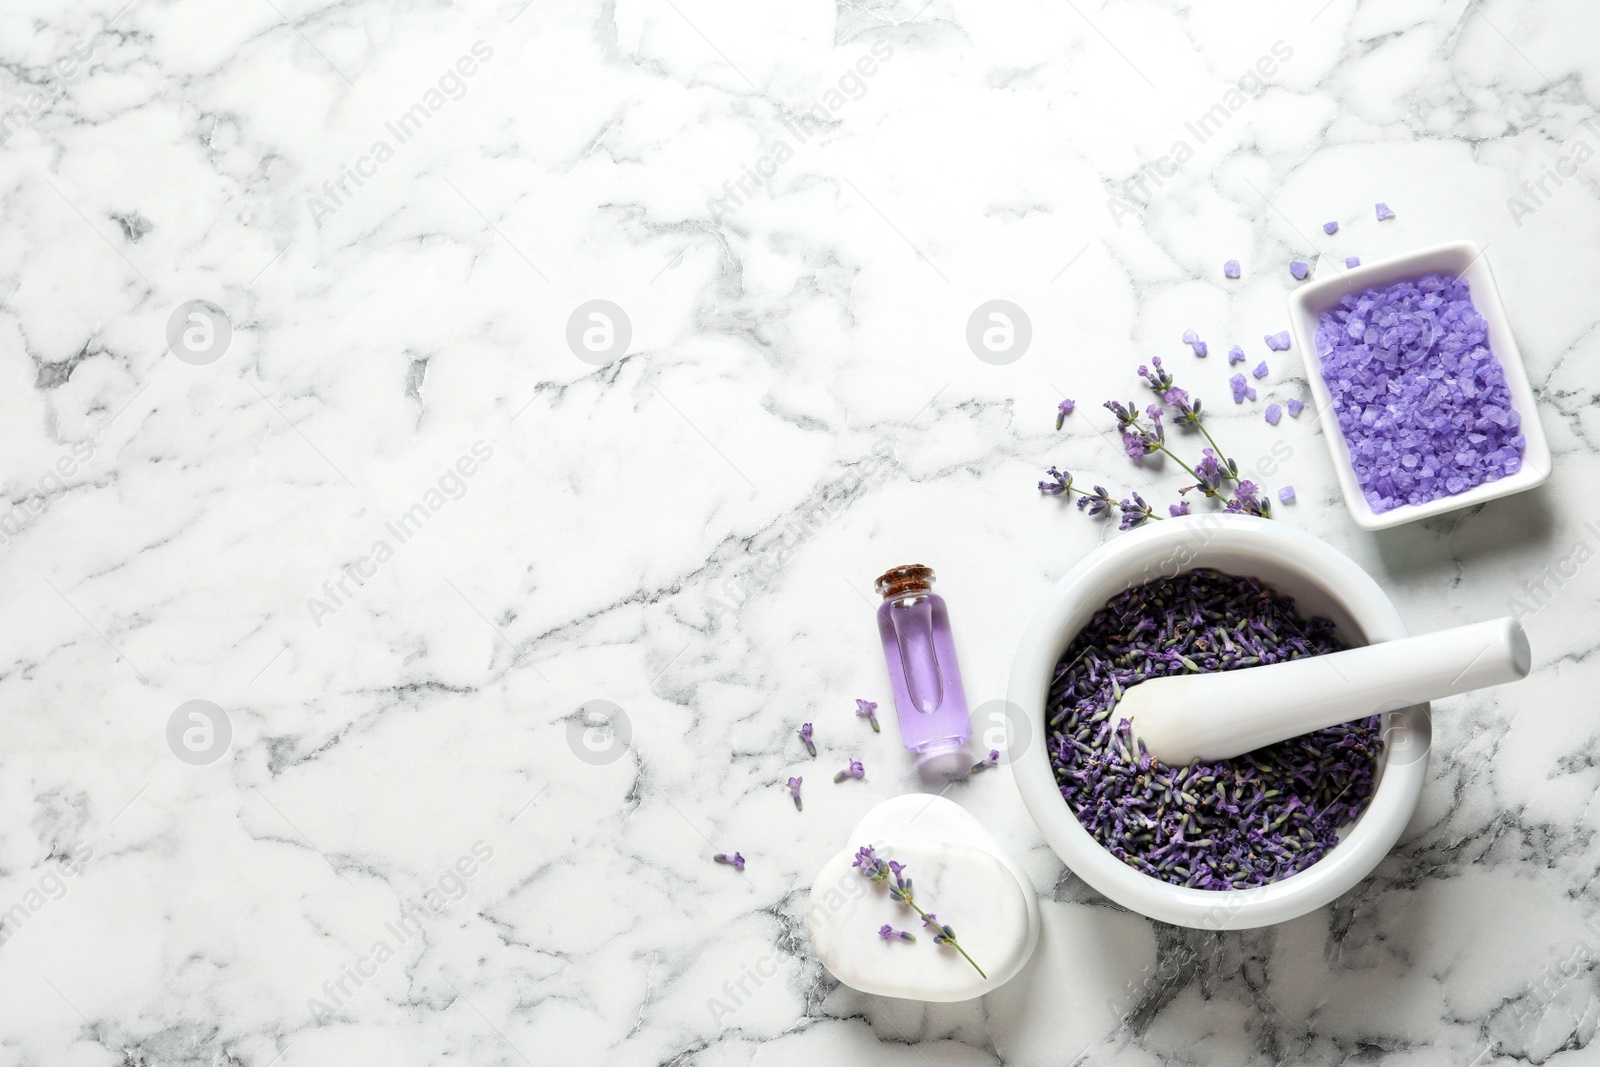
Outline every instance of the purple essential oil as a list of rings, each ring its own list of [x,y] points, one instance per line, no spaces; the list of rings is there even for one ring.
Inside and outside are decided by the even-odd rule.
[[[959,751],[971,737],[969,711],[953,644],[949,616],[944,600],[930,590],[935,576],[927,566],[913,565],[894,568],[878,578],[874,587],[884,597],[876,615],[904,747],[917,754],[919,764]]]
[[[1326,618],[1301,619],[1290,598],[1276,594],[1255,580],[1201,570],[1132,588],[1110,601],[1071,642],[1055,670],[1047,707],[1047,749],[1059,789],[1081,825],[1103,846],[1138,871],[1172,884],[1210,890],[1241,889],[1277,881],[1311,866],[1338,842],[1338,831],[1365,811],[1373,792],[1381,741],[1378,715],[1279,742],[1226,761],[1170,766],[1150,757],[1113,709],[1124,690],[1144,680],[1165,675],[1240,669],[1340,650]]]

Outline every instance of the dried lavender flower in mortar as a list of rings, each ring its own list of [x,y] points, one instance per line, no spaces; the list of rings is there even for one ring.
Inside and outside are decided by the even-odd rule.
[[[875,714],[878,703],[857,698],[856,703],[856,716],[868,718],[874,732],[881,732],[881,728]]]
[[[714,854],[713,858],[715,862],[733,866],[739,871],[743,871],[746,863],[745,858],[737,851],[730,855],[721,853]]]
[[[1289,270],[1292,276],[1297,280],[1303,280],[1309,275],[1309,267],[1307,263],[1297,260],[1289,262]]]
[[[1230,348],[1228,361],[1230,365],[1239,362],[1245,362],[1246,356],[1241,346],[1235,345]]]
[[[1241,275],[1240,261],[1231,259],[1224,262],[1223,271],[1225,278],[1232,279],[1239,279]]]
[[[860,779],[864,777],[864,766],[859,760],[851,759],[846,768],[838,772],[834,777],[834,783],[841,783],[847,778]]]
[[[817,756],[817,750],[813,741],[813,724],[808,722],[802,724],[798,731],[799,736],[808,752],[813,758]]]
[[[1250,580],[1201,569],[1176,577],[1158,579],[1119,594],[1089,620],[1063,653],[1047,699],[1045,745],[1061,794],[1087,833],[1136,871],[1166,882],[1203,889],[1230,890],[1274,882],[1311,866],[1338,842],[1338,831],[1362,812],[1372,794],[1380,741],[1377,717],[1319,731],[1218,763],[1168,767],[1139,750],[1126,722],[1114,717],[1115,702],[1126,687],[1169,672],[1227,670],[1338,651],[1329,620],[1299,618],[1291,601]]]
[[[1058,406],[1058,411],[1056,419],[1056,429],[1060,430],[1064,423],[1065,418],[1073,412],[1075,408],[1075,401],[1069,398],[1061,400]]]
[[[1297,418],[1306,405],[1297,398],[1289,398],[1286,402],[1287,411],[1291,418]]]
[[[1395,217],[1395,214],[1386,203],[1378,202],[1375,206],[1376,217],[1377,221],[1383,221]]]
[[[1264,412],[1264,417],[1267,422],[1272,425],[1276,425],[1280,422],[1282,411],[1279,405],[1275,403],[1270,403],[1266,408]]]
[[[888,924],[884,924],[878,929],[878,934],[883,940],[898,939],[910,942],[914,942],[916,939],[915,935],[909,932],[895,929]]]
[[[1346,257],[1345,264],[1347,268],[1353,268],[1361,266],[1359,257],[1352,256],[1350,257]]]
[[[1276,351],[1284,351],[1289,349],[1291,343],[1289,331],[1285,330],[1275,334],[1265,336],[1264,339],[1269,349]]]
[[[1333,235],[1338,231],[1339,225],[1337,221],[1330,221],[1323,224],[1323,230],[1326,235]]]
[[[1278,490],[1278,497],[1281,503],[1286,504],[1294,502],[1296,498],[1295,490],[1292,485],[1285,485]]]

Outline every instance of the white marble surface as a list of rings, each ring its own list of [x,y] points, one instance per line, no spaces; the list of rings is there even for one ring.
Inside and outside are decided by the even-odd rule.
[[[698,0],[442,3],[9,0],[0,11],[0,423],[5,439],[0,781],[0,1062],[8,1064],[954,1064],[1593,1063],[1600,950],[1596,610],[1600,552],[1598,160],[1515,218],[1506,201],[1560,160],[1597,149],[1600,13],[1580,0],[992,4],[939,1],[764,5]],[[1537,668],[1525,684],[1447,704],[1419,816],[1376,876],[1326,910],[1277,928],[1218,937],[1159,926],[1099,900],[1045,849],[1002,770],[950,790],[1021,856],[1044,900],[1044,935],[1031,968],[983,1001],[927,1007],[852,994],[821,973],[804,940],[805,886],[873,802],[916,786],[891,724],[876,736],[850,714],[856,696],[888,701],[867,584],[885,566],[923,560],[940,571],[974,704],[1001,695],[1014,639],[1047,583],[1111,532],[1033,490],[1043,466],[1158,494],[1172,477],[1128,468],[1096,403],[1135,392],[1134,364],[1153,353],[1173,360],[1240,455],[1273,455],[1300,499],[1280,513],[1368,565],[1417,629],[1499,615],[1527,581],[1547,582],[1529,620]],[[1290,257],[1390,253],[1463,236],[1488,247],[1557,457],[1544,490],[1375,537],[1352,528],[1312,419],[1272,427],[1227,401],[1225,349],[1283,328]],[[590,299],[613,300],[632,322],[627,357],[597,369],[567,348],[568,316]],[[997,297],[1026,309],[1032,347],[1009,366],[981,363],[963,337],[974,308]],[[212,701],[232,732],[226,753],[206,765],[180,761],[166,738],[176,708]],[[173,310],[202,298],[227,315],[230,343],[204,366],[168,351]],[[629,736],[584,736],[574,708],[603,699],[625,713]],[[1226,94],[1279,41],[1288,53],[1251,99]],[[1304,394],[1298,352],[1272,358],[1273,395]],[[1221,125],[1201,143],[1186,126],[1222,102]],[[807,760],[792,730],[809,718],[823,755]],[[1191,325],[1213,349],[1199,364],[1177,342]],[[828,781],[851,754],[867,762],[864,782]],[[1059,435],[1052,414],[1063,391],[1082,406]],[[708,857],[735,848],[750,860],[742,875]],[[422,526],[403,541],[385,526],[409,511]],[[803,814],[782,786],[805,775]]]

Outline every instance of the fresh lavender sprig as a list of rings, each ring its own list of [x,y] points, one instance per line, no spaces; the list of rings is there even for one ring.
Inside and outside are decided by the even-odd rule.
[[[880,724],[875,714],[878,703],[858,698],[856,702],[856,715],[868,719],[875,733],[881,732]]]
[[[834,777],[834,783],[840,783],[849,778],[860,779],[864,777],[864,766],[859,760],[851,759],[846,768],[838,772]]]
[[[798,731],[799,736],[810,755],[814,758],[818,755],[817,750],[813,740],[813,724],[809,722],[802,724]]]
[[[885,861],[877,857],[871,845],[858,848],[853,865],[876,886],[888,883],[888,891],[891,899],[910,907],[922,918],[924,925],[936,931],[935,943],[952,945],[986,981],[987,975],[958,942],[952,929],[937,922],[936,916],[925,911],[915,900],[912,880],[904,875],[905,865],[892,860]],[[880,936],[885,936],[880,928]]]
[[[791,793],[794,805],[797,811],[802,811],[803,809],[800,792],[803,778],[798,776],[788,778],[787,783],[787,787]]]

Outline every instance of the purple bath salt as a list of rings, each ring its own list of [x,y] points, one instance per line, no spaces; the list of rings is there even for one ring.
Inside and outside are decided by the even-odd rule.
[[[1257,398],[1257,392],[1255,388],[1248,385],[1245,390],[1245,397],[1251,401],[1255,401]]]
[[[1247,389],[1247,382],[1243,373],[1236,373],[1229,378],[1229,382],[1234,402],[1238,404],[1242,403]]]
[[[1264,417],[1267,422],[1272,425],[1277,425],[1280,421],[1282,414],[1282,409],[1278,404],[1272,403],[1267,406],[1264,412]]]
[[[1405,504],[1423,504],[1515,473],[1521,466],[1526,443],[1501,364],[1488,347],[1487,324],[1472,303],[1468,283],[1453,275],[1427,274],[1415,281],[1400,282],[1345,296],[1336,307],[1322,313],[1315,342],[1323,376],[1363,494],[1376,513]]]
[[[1240,346],[1235,345],[1230,348],[1228,361],[1230,365],[1239,362],[1244,362],[1246,358],[1245,354]]]
[[[1290,345],[1290,337],[1289,332],[1285,330],[1275,334],[1265,336],[1264,341],[1269,349],[1275,351],[1284,351],[1289,349]]]
[[[1205,341],[1196,341],[1191,347],[1196,357],[1201,358],[1205,358],[1208,353],[1208,347]]]
[[[1395,214],[1386,203],[1378,202],[1375,206],[1376,217],[1377,221],[1383,221],[1395,217]]]
[[[1359,257],[1352,256],[1350,257],[1346,257],[1345,264],[1347,268],[1354,268],[1360,266],[1360,261]]]
[[[1281,503],[1286,504],[1292,503],[1296,498],[1295,491],[1292,485],[1285,485],[1278,490],[1278,497]]]
[[[1270,372],[1266,362],[1262,360],[1252,371],[1253,376],[1257,379],[1264,378]]]
[[[1339,225],[1337,221],[1330,221],[1323,224],[1323,230],[1326,235],[1333,235],[1338,231]]]
[[[1302,261],[1291,261],[1289,265],[1289,269],[1292,276],[1297,280],[1303,280],[1308,276],[1309,270],[1308,264]]]
[[[1223,269],[1224,276],[1229,279],[1239,279],[1241,275],[1240,264],[1238,260],[1229,260],[1225,262]]]
[[[1291,601],[1254,581],[1202,569],[1176,577],[1158,579],[1119,594],[1095,614],[1069,645],[1055,669],[1046,708],[1046,748],[1061,795],[1083,828],[1114,856],[1140,872],[1169,883],[1211,890],[1240,889],[1274,882],[1312,866],[1338,842],[1337,832],[1364,812],[1373,793],[1376,759],[1382,749],[1377,716],[1306,734],[1224,761],[1173,766],[1150,757],[1114,709],[1125,689],[1156,676],[1232,670],[1339,651],[1333,623],[1324,618],[1301,619]]]
[[[1291,418],[1297,418],[1305,406],[1303,402],[1296,398],[1291,398],[1286,401],[1286,408]]]
[[[1195,330],[1191,329],[1186,329],[1181,338],[1182,342],[1191,346],[1196,343],[1199,339],[1198,335]]]

